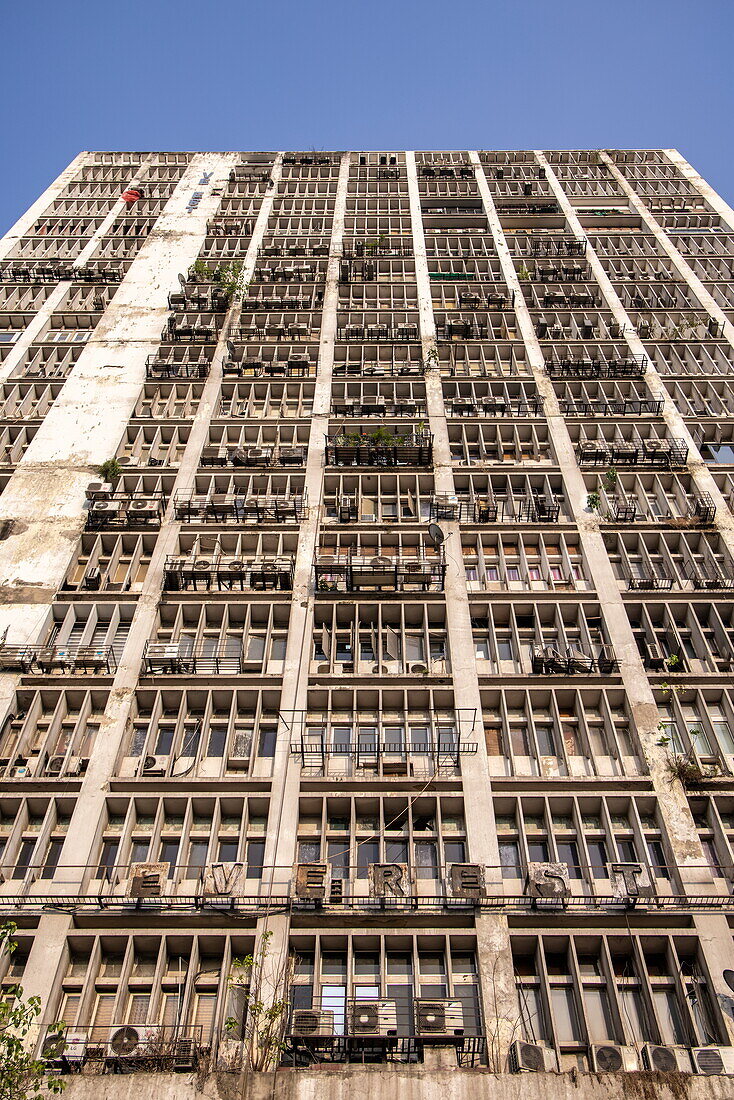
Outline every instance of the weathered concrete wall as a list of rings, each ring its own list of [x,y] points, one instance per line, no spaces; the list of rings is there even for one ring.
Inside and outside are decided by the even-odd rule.
[[[674,1074],[637,1073],[593,1075],[553,1074],[496,1075],[480,1070],[442,1069],[396,1066],[326,1067],[319,1070],[281,1070],[276,1075],[260,1074],[247,1078],[234,1074],[221,1073],[198,1079],[195,1075],[139,1074],[67,1078],[66,1100],[354,1100],[537,1100],[710,1100],[731,1100],[734,1095],[734,1077],[696,1077]]]

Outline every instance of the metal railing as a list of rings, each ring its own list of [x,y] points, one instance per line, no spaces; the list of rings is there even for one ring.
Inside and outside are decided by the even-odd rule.
[[[103,1071],[106,1064],[115,1066],[122,1072],[134,1070],[159,1072],[195,1069],[204,1048],[204,1025],[191,1025],[129,1024],[122,1022],[110,1025],[65,1026],[59,1030],[51,1027],[45,1029],[38,1052],[54,1070],[79,1072],[82,1067],[93,1069],[95,1063],[99,1063],[99,1072]]]
[[[195,674],[206,675],[239,675],[252,670],[252,665],[256,664],[259,671],[262,666],[262,660],[246,665],[242,645],[238,643],[234,652],[228,644],[211,646],[205,642],[195,646],[182,642],[158,642],[151,640],[145,643],[143,658],[144,673],[151,675],[166,674],[172,675]]]
[[[646,466],[662,469],[671,469],[685,466],[688,455],[688,448],[684,441],[679,439],[640,439],[639,443],[629,441],[581,440],[577,446],[578,463],[583,466]]]
[[[100,499],[95,499],[90,501],[86,525],[87,529],[97,529],[115,527],[159,526],[165,506],[165,494],[158,492],[130,491],[118,490]]]
[[[629,356],[608,360],[604,358],[591,357],[575,358],[560,356],[555,352],[553,358],[545,361],[546,372],[551,379],[619,379],[643,377],[646,372],[648,360],[644,355]]]
[[[661,416],[664,404],[662,399],[625,399],[614,401],[601,400],[595,401],[580,401],[572,398],[559,400],[560,411],[563,415],[576,417],[635,416],[648,415]]]
[[[164,565],[164,587],[166,591],[204,590],[209,591],[213,589],[227,591],[248,589],[254,591],[290,591],[293,585],[294,559],[292,555],[283,555],[269,559],[258,559],[246,561],[238,558],[219,556],[201,557],[168,555]]]
[[[543,414],[543,398],[538,397],[528,400],[521,399],[513,400],[507,400],[503,398],[481,398],[476,400],[469,398],[449,398],[447,404],[450,410],[449,415],[455,417],[463,416],[478,417],[507,417],[518,418],[539,416]]]
[[[205,445],[200,456],[200,467],[230,465],[240,468],[258,468],[280,466],[302,466],[306,463],[307,446],[302,444],[252,445],[245,443],[241,445],[235,444],[221,444]]]
[[[285,523],[301,522],[307,515],[307,493],[280,495],[247,495],[240,493],[219,493],[201,494],[193,490],[179,490],[174,493],[174,515],[177,520],[188,523],[221,523],[230,522],[238,524]]]
[[[557,523],[560,517],[561,503],[554,497],[535,495],[518,498],[486,496],[468,497],[452,494],[433,494],[430,504],[430,519],[434,521],[444,520],[479,524],[501,522],[508,520],[533,523]]]
[[[588,674],[611,675],[619,670],[619,662],[612,647],[608,645],[595,646],[593,652],[587,653],[577,647],[568,647],[562,652],[553,645],[532,644],[530,651],[533,673],[543,675],[561,675],[568,676],[580,674]]]
[[[378,432],[368,434],[357,431],[342,433],[326,438],[325,461],[327,466],[375,466],[384,467],[407,466],[430,466],[433,460],[433,436],[429,432],[396,437],[392,442],[388,431],[381,439]]]
[[[44,646],[20,646],[4,645],[0,646],[0,670],[49,675],[56,673],[67,674],[75,673],[112,675],[118,666],[113,646],[85,646],[60,644]]]
[[[380,343],[396,343],[417,342],[419,338],[419,331],[417,323],[405,323],[392,326],[381,324],[370,324],[366,325],[350,324],[342,326],[338,329],[337,338],[339,342]]]
[[[420,591],[443,590],[446,571],[446,564],[442,556],[433,558],[378,555],[371,558],[356,555],[349,552],[342,555],[317,555],[314,565],[316,588],[318,593],[358,591],[365,589],[381,591]]]

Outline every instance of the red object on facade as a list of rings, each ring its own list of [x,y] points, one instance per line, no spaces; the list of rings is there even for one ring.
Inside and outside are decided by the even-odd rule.
[[[121,196],[125,203],[129,206],[142,197],[142,192],[135,188],[131,188],[124,191]]]

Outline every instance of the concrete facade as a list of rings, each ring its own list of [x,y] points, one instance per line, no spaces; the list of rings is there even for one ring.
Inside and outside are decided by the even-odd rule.
[[[734,389],[734,214],[675,151],[472,152],[82,153],[0,243],[0,906],[19,927],[17,954],[0,964],[0,984],[19,980],[45,1007],[32,1041],[43,1051],[47,1024],[62,1018],[70,1046],[53,1064],[70,1078],[70,1095],[292,1095],[445,1091],[520,1096],[726,1097],[734,1068],[732,901],[734,878]],[[262,1004],[271,1008],[273,1049],[264,1055]]]

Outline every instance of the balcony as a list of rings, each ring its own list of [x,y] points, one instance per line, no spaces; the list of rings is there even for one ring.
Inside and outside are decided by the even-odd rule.
[[[332,415],[340,417],[348,416],[415,417],[427,417],[425,404],[409,398],[388,400],[383,396],[366,397],[361,399],[344,397],[340,399],[334,399],[332,403]]]
[[[480,524],[510,521],[532,523],[557,523],[560,515],[560,503],[553,497],[538,492],[518,499],[506,497],[497,501],[493,496],[473,497],[456,494],[433,494],[430,504],[430,520],[435,521],[453,521],[470,524]]]
[[[577,450],[579,465],[584,466],[601,466],[608,467],[643,466],[666,470],[685,466],[689,449],[682,439],[640,439],[639,444],[629,441],[610,442],[603,439],[581,441]]]
[[[0,277],[3,281],[25,283],[56,283],[64,280],[92,284],[108,284],[119,283],[124,275],[120,268],[110,268],[91,265],[76,267],[58,262],[46,262],[32,263],[15,261],[2,266]]]
[[[294,559],[292,555],[285,555],[272,558],[263,558],[250,561],[223,555],[204,556],[182,555],[167,555],[164,567],[164,590],[169,591],[227,591],[240,590],[263,591],[290,591],[293,585]]]
[[[145,646],[143,658],[144,674],[152,675],[239,675],[253,670],[252,664],[248,667],[243,658],[242,646],[238,643],[234,651],[230,645],[213,646],[204,643],[193,649],[188,641],[170,642],[162,642],[148,641]],[[262,661],[257,661],[255,671],[261,672]]]
[[[689,516],[695,521],[703,525],[707,525],[711,524],[715,521],[716,511],[716,506],[710,494],[706,493],[698,493],[689,504]]]
[[[139,491],[126,492],[119,490],[112,492],[99,492],[90,502],[86,525],[86,529],[91,530],[124,527],[156,527],[160,525],[165,506],[165,497],[163,493],[147,493]]]
[[[343,433],[326,438],[326,466],[371,466],[376,467],[431,466],[433,449],[431,433],[411,434],[404,436],[392,436],[390,432],[384,428],[370,434],[361,432]]]
[[[488,325],[474,320],[462,320],[456,319],[436,326],[436,333],[437,339],[446,341],[459,340],[488,340]]]
[[[586,674],[610,675],[618,671],[619,663],[611,646],[603,645],[595,647],[596,653],[587,653],[577,647],[569,647],[563,652],[551,645],[546,646],[535,644],[531,647],[532,670],[534,674],[568,676]]]
[[[0,671],[28,674],[53,675],[87,674],[112,675],[117,667],[116,657],[112,647],[62,645],[34,646],[15,646],[2,644],[0,648]]]
[[[382,324],[371,324],[365,325],[349,324],[338,329],[337,339],[342,342],[379,343],[396,343],[417,342],[419,338],[418,324],[406,323],[393,326]]]
[[[670,577],[656,573],[651,570],[638,569],[636,576],[629,576],[627,580],[627,586],[629,591],[668,591],[672,589],[673,585],[673,581]]]
[[[247,378],[272,378],[309,377],[313,371],[310,357],[301,355],[293,355],[284,360],[277,359],[267,360],[257,357],[249,357],[237,358],[237,351],[231,340],[227,342],[229,357],[223,364],[222,372],[224,377]]]
[[[474,167],[468,164],[462,165],[438,165],[434,166],[426,164],[419,166],[419,176],[424,179],[473,179],[475,175]]]
[[[183,318],[171,317],[162,333],[161,340],[166,343],[196,343],[213,344],[218,340],[219,324],[216,320],[207,320],[199,314],[187,314]]]
[[[542,416],[544,407],[542,398],[536,398],[529,400],[508,400],[502,397],[488,397],[476,399],[458,397],[447,400],[450,417],[503,417],[518,418]]]
[[[373,257],[390,258],[408,258],[413,256],[412,243],[405,245],[401,239],[391,240],[385,237],[381,236],[374,240],[366,241],[354,241],[343,249],[342,256],[343,260],[349,260]]]
[[[160,351],[147,357],[146,364],[146,378],[150,380],[171,379],[202,379],[208,377],[211,367],[211,361],[202,351],[197,360],[191,360],[176,353],[175,348],[168,351]]]
[[[610,359],[593,357],[573,358],[554,354],[553,358],[545,363],[546,374],[553,379],[618,379],[643,377],[646,372],[648,360],[646,356],[641,355]]]
[[[685,571],[685,576],[691,583],[694,590],[709,590],[718,591],[734,589],[734,577],[726,575],[718,566],[711,563],[698,562],[689,564]]]
[[[174,493],[174,515],[177,520],[188,523],[222,523],[249,524],[301,522],[307,515],[307,497],[305,493],[299,494],[249,496],[227,493],[198,494],[192,490],[181,490]]]
[[[607,521],[614,523],[633,523],[638,517],[639,513],[636,503],[620,494],[609,502],[607,508],[605,517]]]
[[[441,555],[433,558],[379,555],[370,557],[348,553],[337,555],[318,554],[315,563],[315,577],[317,593],[357,592],[367,590],[375,592],[430,591],[443,591],[446,568],[446,563]]]
[[[559,235],[534,233],[529,236],[529,254],[533,256],[584,256],[586,252],[586,241],[567,235]]]
[[[661,416],[664,404],[663,399],[625,399],[615,401],[577,401],[573,399],[562,399],[559,403],[560,410],[563,415],[571,417],[591,417],[640,416],[644,415]]]
[[[195,1069],[204,1050],[203,1025],[133,1025],[120,1023],[109,1025],[63,1027],[60,1031],[49,1028],[43,1040],[42,1051],[50,1070],[79,1073],[83,1069],[85,1074],[105,1073],[156,1072],[160,1073]]]
[[[203,446],[200,462],[201,467],[221,467],[229,465],[240,468],[302,467],[306,462],[307,447],[303,445],[292,445],[282,444],[274,446],[248,445],[221,446],[213,444]]]

